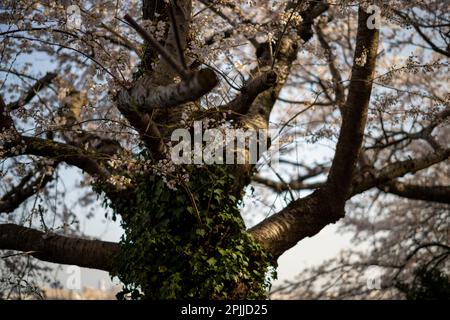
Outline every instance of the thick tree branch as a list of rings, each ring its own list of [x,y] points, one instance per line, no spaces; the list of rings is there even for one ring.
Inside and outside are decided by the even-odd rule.
[[[53,170],[50,172],[45,171],[34,180],[30,183],[33,177],[37,173],[31,172],[21,180],[19,184],[6,193],[0,200],[0,213],[9,213],[13,211],[21,205],[22,203],[41,189],[45,187],[47,183],[51,181],[53,174]]]
[[[350,191],[349,197],[361,193],[374,187],[381,186],[388,183],[392,180],[403,176],[409,173],[412,174],[429,167],[437,163],[444,161],[450,157],[450,149],[441,150],[416,159],[410,159],[393,163],[386,166],[380,169],[373,170],[365,174],[364,173],[355,177],[352,182],[352,187]]]
[[[21,136],[12,146],[6,146],[6,152],[4,156],[8,157],[20,155],[32,155],[44,157],[65,162],[81,169],[92,176],[106,180],[111,174],[97,162],[98,155],[90,151],[86,151],[74,146],[58,142],[52,140],[33,137]],[[14,151],[10,150],[13,146]]]
[[[327,203],[323,203],[323,200],[319,197],[317,192],[306,197],[292,202],[285,208],[279,212],[267,218],[249,230],[249,233],[264,246],[267,251],[276,259],[287,250],[292,247],[303,238],[312,236],[319,232],[323,227],[335,220],[330,218],[335,214],[332,214],[333,207]]]
[[[176,24],[170,23],[164,43],[164,50],[174,56],[177,51],[183,54],[187,46],[189,40],[191,12],[192,12],[192,0],[179,0],[171,2],[177,2],[174,6],[168,0],[163,16],[167,15],[171,16],[170,12],[172,12],[176,21]],[[154,69],[153,77],[158,85],[165,85],[173,83],[173,79],[178,74],[168,62],[167,59],[159,59],[159,60]],[[185,73],[185,75],[180,77],[186,79],[190,77],[190,71],[187,70],[186,65],[183,61],[185,59],[178,59],[177,63]],[[157,18],[160,22],[161,16]]]
[[[72,238],[52,233],[47,233],[17,225],[11,224],[0,224],[0,250],[13,250],[27,252],[32,256],[40,260],[56,263],[72,265],[76,265],[82,267],[111,271],[114,267],[113,259],[119,252],[119,245],[115,243],[96,240],[91,240],[76,238]]]
[[[203,69],[193,74],[190,78],[179,83],[165,86],[155,86],[152,82],[152,78],[146,77],[139,79],[131,90],[122,90],[118,96],[118,102],[122,105],[127,105],[134,110],[145,112],[150,112],[155,108],[168,108],[177,106],[191,101],[195,101],[213,89],[217,85],[218,80],[213,70],[207,69]]]
[[[299,29],[298,32],[303,41],[307,42],[313,35],[313,31],[312,27],[314,23],[315,18],[319,16],[328,10],[329,6],[328,1],[311,1],[308,8],[302,15],[303,20]]]
[[[391,193],[397,195],[401,197],[417,200],[430,201],[442,203],[450,204],[450,186],[423,186],[411,184],[404,183],[399,181],[393,181],[379,187],[379,189],[387,193]]]
[[[5,130],[13,127],[13,121],[8,112],[8,109],[6,105],[2,96],[0,94],[0,133]]]
[[[178,6],[176,0],[169,0],[170,6],[169,15],[171,22],[171,34],[168,38],[167,45],[170,41],[172,37],[174,40],[179,58],[180,63],[183,69],[187,71],[187,67],[184,55],[185,42],[186,32],[183,32],[183,36],[182,38],[180,29],[185,31],[187,23],[179,20],[186,20],[184,19],[179,19],[185,17],[184,13],[181,7]]]
[[[362,142],[370,97],[377,53],[379,32],[375,29],[371,30],[367,28],[367,20],[369,15],[360,7],[358,19],[358,27],[354,63],[348,96],[346,101],[342,124],[335,155],[327,182],[323,189],[319,189],[308,197],[291,202],[287,207],[274,215],[264,220],[248,231],[276,258],[304,238],[316,234],[325,226],[338,220],[343,216],[345,202],[349,195],[352,179]]]
[[[240,127],[249,128],[255,130],[268,129],[270,116],[274,106],[281,91],[289,76],[297,56],[300,39],[306,42],[311,38],[306,30],[311,28],[310,23],[318,16],[327,10],[328,4],[324,1],[310,2],[306,9],[298,13],[309,22],[294,26],[298,35],[286,34],[280,31],[276,36],[277,40],[276,49],[272,40],[261,43],[256,47],[256,56],[259,66],[253,70],[253,75],[260,74],[261,70],[265,71],[272,70],[276,71],[277,77],[276,82],[271,86],[258,94],[245,110],[245,117],[240,117]],[[244,164],[230,167],[230,171],[236,178],[236,184],[231,193],[239,194],[244,186],[250,183],[253,165]],[[287,9],[292,9],[297,8],[300,1],[291,1]],[[276,50],[276,60],[273,55]]]
[[[276,84],[277,76],[274,71],[268,71],[261,74],[247,82],[243,87],[238,95],[230,102],[225,105],[219,108],[226,111],[231,111],[240,115],[245,115],[256,98],[259,94],[270,88]]]
[[[344,108],[343,119],[334,157],[328,178],[326,187],[326,191],[332,196],[339,206],[343,206],[349,194],[353,176],[363,140],[368,108],[372,89],[372,81],[374,76],[378,44],[378,39],[379,33],[377,29],[368,29],[366,24],[369,16],[362,8],[359,8],[358,28],[354,58],[348,96]]]
[[[132,108],[128,105],[124,105],[119,102],[118,108],[122,115],[129,121],[130,125],[138,131],[141,139],[147,147],[152,153],[155,158],[161,158],[165,151],[165,146],[162,140],[161,134],[155,122],[151,118],[148,114],[142,113]]]
[[[58,74],[52,73],[47,73],[44,77],[40,78],[25,94],[16,101],[12,103],[8,104],[7,109],[10,111],[17,109],[29,103],[38,92],[43,89],[50,84],[57,75]]]
[[[316,234],[326,225],[335,221],[334,215],[340,216],[342,210],[337,211],[331,201],[326,201],[327,197],[322,195],[325,190],[319,189],[308,197],[293,202],[280,212],[270,217],[248,231],[262,243],[276,258],[286,250],[288,242],[295,246],[293,237],[299,239]],[[352,187],[347,199],[375,187],[383,188],[385,184],[396,183],[391,180],[429,167],[450,157],[450,150],[444,150],[420,158],[396,162],[378,170],[374,170],[372,175],[362,173],[353,179]],[[416,187],[406,185],[404,190],[398,192],[392,189],[387,191],[407,198],[448,203],[449,187]],[[325,183],[316,183],[315,187],[324,188]],[[288,233],[292,230],[296,232]]]

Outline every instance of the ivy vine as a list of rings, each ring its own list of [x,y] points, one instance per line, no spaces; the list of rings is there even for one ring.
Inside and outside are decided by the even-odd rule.
[[[265,299],[271,278],[275,276],[272,260],[258,243],[247,233],[238,208],[241,200],[227,193],[233,183],[233,178],[220,166],[211,166],[205,167],[189,166],[190,181],[175,190],[168,188],[161,177],[156,175],[144,175],[137,178],[137,198],[132,202],[123,199],[123,205],[114,208],[128,217],[122,224],[125,232],[121,240],[121,254],[117,259],[117,269],[114,273],[124,284],[123,290],[118,294],[118,299],[182,299],[191,298],[214,299]],[[271,277],[267,271],[272,271]]]

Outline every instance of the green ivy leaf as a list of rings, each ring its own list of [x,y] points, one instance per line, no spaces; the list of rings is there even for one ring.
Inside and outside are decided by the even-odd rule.
[[[216,264],[217,260],[213,257],[212,257],[208,259],[207,262],[208,264],[212,266]]]

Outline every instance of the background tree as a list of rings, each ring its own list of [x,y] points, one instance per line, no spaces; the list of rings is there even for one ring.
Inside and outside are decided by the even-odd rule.
[[[449,108],[448,82],[449,26],[446,1],[249,1],[149,1],[135,2],[108,2],[77,1],[83,23],[79,26],[67,25],[67,5],[51,1],[7,1],[2,10],[1,70],[4,74],[0,104],[2,179],[0,249],[19,251],[41,260],[104,270],[118,276],[125,286],[121,296],[156,298],[264,298],[269,284],[265,273],[276,267],[276,258],[299,242],[344,217],[346,210],[351,218],[370,203],[358,194],[380,192],[441,204],[442,212],[426,206],[432,221],[447,218],[449,193],[446,165],[450,152],[447,140]],[[178,128],[192,129],[195,120],[202,120],[205,128],[276,129],[278,140],[286,142],[277,167],[261,159],[259,165],[174,165],[168,152],[172,132]],[[71,210],[54,200],[65,191],[58,188],[59,173],[66,166],[78,167],[84,173],[82,200],[88,203],[100,195],[114,220],[119,217],[125,232],[119,244],[76,236],[78,227],[69,225]],[[267,194],[265,201],[275,198],[277,213],[267,207],[268,216],[248,230],[244,222],[243,196],[251,183],[266,187],[282,195]],[[18,69],[18,57],[35,59],[40,55],[49,59],[48,73],[42,74],[25,62]],[[384,208],[384,195],[374,202],[390,216],[402,210],[401,201]],[[448,236],[438,236],[439,248],[447,248]],[[327,147],[334,149],[323,157],[316,156]],[[234,150],[248,158],[249,150]],[[406,220],[398,228],[409,229]],[[378,14],[384,17],[378,29]]]

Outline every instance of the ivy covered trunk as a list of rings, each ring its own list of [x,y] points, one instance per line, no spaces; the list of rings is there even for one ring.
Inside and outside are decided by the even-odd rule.
[[[259,244],[247,232],[238,208],[241,202],[243,183],[238,181],[243,177],[224,165],[202,166],[184,165],[182,169],[190,179],[172,186],[167,183],[168,175],[149,173],[131,177],[136,186],[132,196],[114,200],[113,210],[123,218],[124,234],[121,241],[122,248],[115,273],[125,285],[120,297],[130,293],[132,298],[161,299],[203,298],[208,299],[265,298],[269,284],[268,271],[272,262]],[[136,126],[140,119],[130,116],[131,110],[153,107],[152,97],[157,97],[156,90],[162,90],[160,94],[167,106],[151,110],[153,119],[157,125],[153,132],[161,137],[162,145],[155,139],[142,139],[153,148],[147,158],[152,165],[169,157],[163,151],[174,129],[180,126],[184,110],[193,111],[191,120],[212,117],[209,113],[203,114],[200,101],[192,102],[192,95],[202,96],[217,84],[217,77],[211,70],[205,69],[189,76],[185,87],[181,81],[177,95],[185,93],[189,98],[181,109],[170,105],[179,105],[181,101],[170,102],[174,95],[164,93],[166,86],[173,86],[177,72],[167,59],[161,59],[154,45],[146,41],[141,66],[136,74],[134,88],[120,95],[118,101],[119,107]],[[189,47],[192,37],[189,30],[192,5],[190,0],[177,1],[172,10],[165,1],[143,1],[143,18],[167,26],[160,42],[168,52],[174,56]],[[148,127],[147,122],[141,127]]]
[[[131,298],[160,299],[182,299],[189,298],[222,299],[265,298],[269,287],[271,259],[246,230],[238,208],[241,200],[228,193],[235,180],[220,166],[208,166],[200,167],[192,166],[187,169],[192,179],[176,189],[169,188],[160,176],[140,176],[136,200],[124,198],[116,209],[125,217],[123,224],[125,231],[121,241],[122,249],[116,274],[124,284],[124,290],[119,294],[119,298],[131,292]]]

